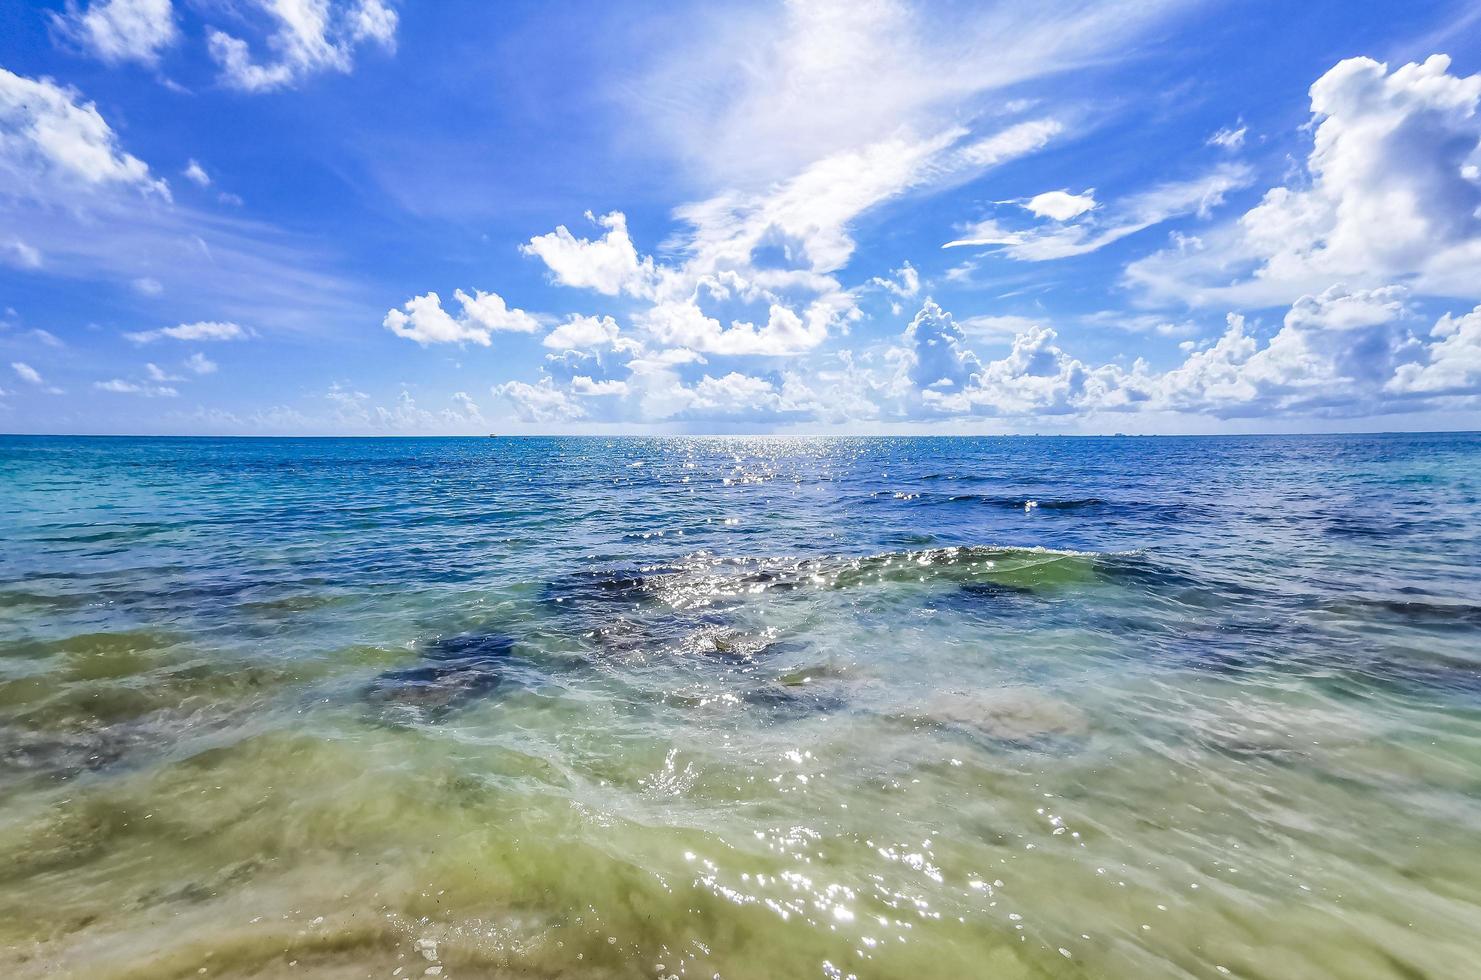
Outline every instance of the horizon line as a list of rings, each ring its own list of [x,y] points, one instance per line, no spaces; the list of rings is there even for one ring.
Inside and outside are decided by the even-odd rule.
[[[1481,435],[1481,429],[1433,429],[1411,430],[1382,430],[1296,431],[1291,432],[1161,433],[875,433],[698,432],[642,433],[570,433],[556,432],[467,434],[351,433],[329,434],[89,433],[0,433],[0,439],[22,438],[41,439],[236,439],[253,440],[264,439],[299,440],[357,439],[374,440],[397,439],[608,439],[727,438],[828,439],[832,438],[895,439],[1066,438],[1070,439],[1155,438],[1264,438],[1451,435]]]

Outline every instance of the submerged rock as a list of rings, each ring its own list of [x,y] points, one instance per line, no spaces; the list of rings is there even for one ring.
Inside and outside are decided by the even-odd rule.
[[[969,693],[953,693],[940,697],[929,705],[924,716],[928,721],[963,728],[997,741],[1027,743],[1048,739],[1080,737],[1089,733],[1089,723],[1084,713],[1070,703],[1047,696],[1033,689],[1019,687]]]
[[[436,721],[473,700],[490,694],[499,687],[513,648],[513,641],[502,633],[467,633],[437,640],[423,651],[423,664],[384,672],[374,679],[363,693],[369,703],[410,713],[424,720]]]

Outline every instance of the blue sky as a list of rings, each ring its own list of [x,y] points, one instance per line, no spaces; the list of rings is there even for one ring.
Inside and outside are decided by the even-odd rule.
[[[1481,9],[1467,3],[1110,2],[1106,3],[551,3],[363,0],[83,0],[0,6],[0,431],[253,434],[560,432],[1213,432],[1481,428]]]

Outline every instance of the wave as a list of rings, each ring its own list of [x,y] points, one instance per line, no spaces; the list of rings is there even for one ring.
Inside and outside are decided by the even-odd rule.
[[[949,496],[943,502],[948,504],[968,502],[1011,509],[1026,509],[1031,505],[1035,508],[1047,510],[1077,510],[1105,506],[1108,502],[1100,497],[1063,498],[993,495],[963,494]]]
[[[682,608],[763,593],[811,589],[831,590],[873,585],[949,581],[958,584],[985,582],[1037,590],[1094,579],[1102,553],[1040,547],[982,546],[957,546],[877,553],[858,557],[832,556],[806,558],[770,557],[722,557],[699,551],[670,564],[580,571],[547,584],[545,601],[570,608],[655,601]]]

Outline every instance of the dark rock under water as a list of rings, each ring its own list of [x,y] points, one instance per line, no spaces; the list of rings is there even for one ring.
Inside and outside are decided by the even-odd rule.
[[[362,693],[365,700],[390,712],[411,715],[414,720],[438,721],[469,702],[493,693],[503,683],[503,671],[508,666],[515,642],[506,634],[471,632],[438,639],[423,649],[421,663],[415,666],[386,671],[376,677]]]

